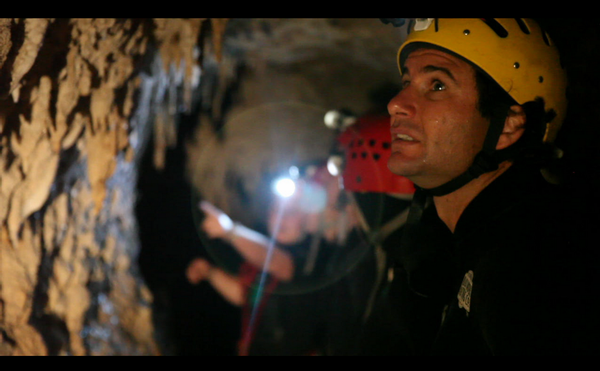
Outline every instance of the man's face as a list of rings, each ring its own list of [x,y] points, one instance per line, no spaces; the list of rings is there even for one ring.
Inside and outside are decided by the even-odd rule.
[[[481,150],[490,120],[483,118],[478,110],[478,95],[474,68],[464,61],[441,51],[430,49],[418,49],[410,54],[405,62],[402,82],[403,90],[388,103],[388,110],[391,116],[392,154],[388,162],[388,167],[393,173],[407,177],[420,187],[431,188],[441,185],[461,174],[471,165],[476,154]]]

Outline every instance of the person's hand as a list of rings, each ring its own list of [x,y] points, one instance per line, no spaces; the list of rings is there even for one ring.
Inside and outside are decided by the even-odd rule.
[[[189,264],[186,270],[186,276],[189,282],[195,285],[208,278],[212,269],[211,264],[206,260],[202,258],[196,258]]]
[[[201,201],[199,205],[200,209],[204,212],[206,216],[202,223],[202,228],[209,237],[210,238],[224,238],[232,229],[234,225],[233,221],[222,211],[207,201]]]

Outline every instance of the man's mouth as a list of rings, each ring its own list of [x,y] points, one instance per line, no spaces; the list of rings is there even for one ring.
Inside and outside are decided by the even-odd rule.
[[[399,139],[405,141],[414,141],[414,138],[406,134],[396,134],[395,137],[395,139]]]

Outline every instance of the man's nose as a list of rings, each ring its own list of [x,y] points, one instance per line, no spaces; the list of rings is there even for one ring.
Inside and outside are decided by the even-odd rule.
[[[399,115],[404,116],[411,116],[415,114],[416,110],[413,97],[409,87],[400,91],[395,97],[391,99],[387,106],[390,116],[395,116]]]

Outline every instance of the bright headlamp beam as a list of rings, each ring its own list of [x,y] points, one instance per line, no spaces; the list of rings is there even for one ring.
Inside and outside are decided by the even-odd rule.
[[[285,198],[292,196],[295,192],[296,188],[295,182],[289,178],[282,178],[275,181],[273,188],[274,192],[278,195]]]

